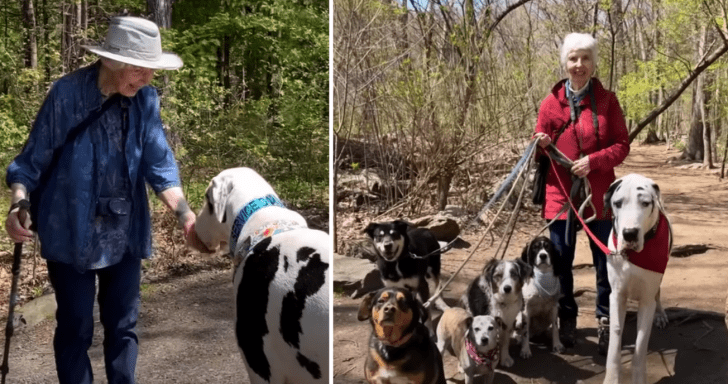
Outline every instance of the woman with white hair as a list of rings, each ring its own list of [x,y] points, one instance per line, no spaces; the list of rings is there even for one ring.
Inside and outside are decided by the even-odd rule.
[[[177,164],[167,143],[161,119],[157,91],[149,85],[156,69],[178,69],[183,63],[177,55],[162,52],[159,29],[152,21],[133,17],[112,18],[104,45],[84,47],[101,57],[97,62],[66,75],[53,84],[35,120],[25,147],[8,167],[6,182],[11,189],[11,208],[6,220],[6,231],[16,243],[32,241],[34,228],[42,244],[41,255],[47,260],[48,274],[57,300],[56,327],[53,343],[59,383],[90,384],[94,381],[88,352],[92,342],[94,321],[93,312],[97,277],[100,319],[104,329],[104,357],[108,383],[134,383],[138,344],[135,328],[139,312],[141,261],[152,255],[151,223],[146,184],[150,186],[178,220],[188,244],[199,250],[205,250],[194,230],[196,216],[189,208],[182,191]],[[30,207],[32,220],[27,220],[19,208],[27,206],[29,197],[33,201]]]
[[[567,213],[560,213],[567,202],[572,186],[579,178],[586,178],[591,188],[593,208],[586,208],[582,218],[597,217],[586,225],[602,243],[606,244],[612,225],[610,217],[606,214],[603,205],[603,197],[609,185],[616,179],[614,168],[624,160],[629,152],[629,140],[623,112],[614,93],[606,90],[595,76],[597,64],[597,42],[590,34],[572,33],[565,37],[561,49],[561,65],[566,74],[566,78],[558,82],[541,104],[534,136],[539,139],[539,146],[544,149],[553,143],[557,149],[574,162],[570,170],[556,163],[558,176],[549,168],[547,175],[542,217],[548,221],[556,219],[550,228],[550,237],[561,254],[554,266],[560,281],[563,296],[559,302],[560,335],[565,346],[570,347],[576,343],[576,323],[578,308],[574,298],[572,269],[575,250],[575,232],[579,229],[574,220],[567,220]],[[598,325],[598,349],[600,354],[606,354],[609,335],[609,295],[611,291],[607,277],[606,256],[590,238],[590,246],[596,271],[597,296],[596,301],[596,314]],[[565,190],[559,186],[559,179],[563,182]]]

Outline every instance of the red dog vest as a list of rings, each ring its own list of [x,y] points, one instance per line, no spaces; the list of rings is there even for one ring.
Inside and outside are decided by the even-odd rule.
[[[645,241],[644,247],[641,252],[636,252],[632,250],[626,250],[626,254],[630,262],[642,268],[659,273],[664,274],[668,262],[671,244],[671,237],[669,225],[667,218],[660,212],[655,237]],[[616,234],[612,237],[615,249],[617,245],[617,237]]]

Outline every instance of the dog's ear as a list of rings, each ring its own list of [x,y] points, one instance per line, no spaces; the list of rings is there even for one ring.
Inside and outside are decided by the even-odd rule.
[[[606,215],[606,214],[611,208],[611,199],[615,191],[618,189],[622,182],[621,178],[613,182],[605,193],[603,199],[604,199],[603,208],[603,214]]]
[[[473,317],[471,316],[469,316],[465,318],[464,323],[466,329],[469,330],[471,329],[473,321]]]
[[[531,241],[529,241],[524,247],[521,256],[521,260],[522,260],[526,263],[528,263],[529,262],[528,255],[530,248],[531,244],[533,240]]]
[[[367,234],[370,238],[373,238],[374,236],[374,229],[380,224],[378,223],[372,222],[368,224],[368,225],[362,232]]]
[[[392,222],[392,223],[397,231],[403,234],[406,234],[408,229],[410,226],[414,227],[412,224],[406,221],[402,220],[396,220]]]
[[[526,262],[521,259],[516,259],[515,261],[519,268],[521,280],[524,281],[529,278],[533,276],[533,270],[531,266]]]
[[[429,317],[429,311],[426,309],[424,305],[417,297],[413,297],[413,301],[415,302],[415,308],[413,308],[413,312],[416,316],[416,321],[420,321],[418,322],[425,324],[427,321]]]
[[[499,261],[495,258],[492,258],[485,266],[483,271],[483,275],[488,279],[486,280],[492,281],[494,273]]]
[[[372,291],[365,296],[360,304],[358,313],[357,318],[360,321],[368,320],[371,316],[371,312],[373,300],[379,291]]]
[[[658,209],[662,212],[664,211],[664,207],[663,202],[661,198],[661,193],[659,187],[656,183],[652,183],[652,187],[654,191],[655,198],[655,202],[658,207]]]
[[[507,329],[507,325],[506,324],[500,316],[496,316],[495,318],[496,324],[500,327],[502,331],[505,331]]]
[[[227,218],[226,215],[226,208],[228,199],[233,188],[232,177],[215,177],[208,188],[206,194],[208,202],[208,209],[211,209],[218,222],[224,223]]]

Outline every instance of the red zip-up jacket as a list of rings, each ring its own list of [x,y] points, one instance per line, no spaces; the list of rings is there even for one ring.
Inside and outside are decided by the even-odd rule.
[[[590,94],[586,95],[580,103],[581,111],[575,123],[570,123],[558,139],[556,146],[564,155],[573,160],[579,159],[580,153],[589,157],[590,172],[587,176],[592,188],[592,198],[598,219],[610,218],[603,210],[603,196],[610,184],[616,179],[614,168],[623,162],[630,151],[628,133],[623,113],[616,96],[611,92],[605,89],[597,78],[591,78],[593,92],[596,102],[599,137],[599,148],[597,143],[593,121]],[[542,101],[535,130],[549,135],[553,141],[557,132],[570,118],[570,108],[565,93],[565,80],[561,80],[552,89],[551,93]],[[554,218],[566,202],[572,184],[570,171],[556,164],[559,176],[565,187],[566,193],[562,191],[552,170],[549,171],[546,181],[546,194],[541,217],[549,220]],[[584,214],[584,218],[592,217],[593,211],[588,208]],[[566,219],[565,212],[559,219]]]

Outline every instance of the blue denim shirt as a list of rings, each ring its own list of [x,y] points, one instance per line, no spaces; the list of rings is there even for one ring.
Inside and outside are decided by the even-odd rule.
[[[124,252],[103,252],[104,247],[93,243],[101,238],[94,236],[98,202],[110,159],[110,150],[114,140],[108,133],[112,129],[122,129],[121,104],[113,106],[76,138],[75,142],[66,144],[46,186],[38,208],[37,230],[42,246],[42,256],[48,260],[71,264],[79,271],[112,265],[121,260]],[[129,192],[132,202],[132,210],[129,217],[127,243],[129,252],[135,257],[144,258],[151,256],[151,223],[145,181],[157,193],[180,184],[178,168],[172,152],[168,145],[160,116],[158,95],[154,88],[147,86],[138,91],[134,97],[120,99],[128,109],[128,129],[125,146],[125,160],[127,165]],[[91,110],[100,108],[104,98],[97,87],[99,62],[68,74],[54,83],[39,112],[24,148],[7,169],[6,184],[22,183],[29,193],[37,188],[41,174],[50,166],[54,148],[63,146],[69,130],[79,124]]]

